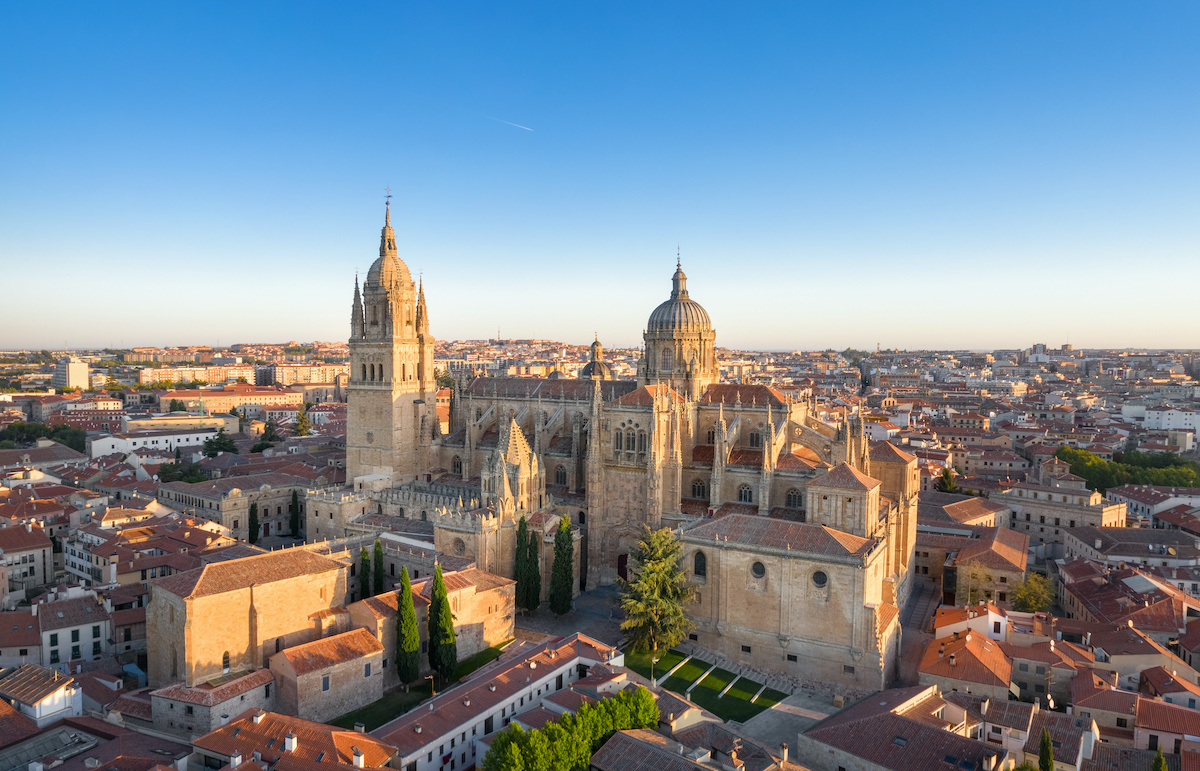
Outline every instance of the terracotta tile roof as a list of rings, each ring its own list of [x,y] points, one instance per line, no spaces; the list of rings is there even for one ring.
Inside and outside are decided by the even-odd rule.
[[[918,495],[918,517],[931,522],[939,521],[966,524],[973,524],[987,520],[995,521],[998,513],[1008,510],[1007,506],[984,498],[931,491],[920,491]]]
[[[676,403],[682,403],[687,400],[667,384],[643,386],[616,399],[614,403],[621,406],[650,406],[657,395],[661,393],[670,401]]]
[[[830,468],[829,464],[820,459],[814,451],[806,447],[796,446],[791,452],[781,451],[777,460],[777,469],[784,470],[809,471],[820,468]]]
[[[982,537],[968,540],[964,546],[959,549],[957,561],[961,563],[979,563],[991,569],[1018,572],[1024,572],[1027,568],[1029,539],[1027,535],[1005,527],[977,528],[984,533]]]
[[[829,488],[852,490],[870,490],[881,486],[881,482],[866,475],[845,463],[840,463],[824,475],[818,477],[808,483],[808,487]]]
[[[1010,687],[1012,680],[1012,664],[998,643],[976,633],[969,632],[961,637],[929,641],[918,670],[922,674],[990,686]]]
[[[899,609],[894,605],[884,602],[879,605],[877,611],[877,634],[882,637],[884,633],[899,616]]]
[[[1091,758],[1082,760],[1077,771],[1152,771],[1157,751],[1136,749],[1118,746],[1110,743],[1098,743],[1094,746]],[[1173,754],[1164,754],[1168,771],[1182,771],[1181,756]]]
[[[41,635],[37,617],[33,616],[31,610],[17,610],[0,613],[0,648],[38,647],[41,643]]]
[[[711,465],[713,463],[715,450],[714,445],[696,445],[692,447],[692,462],[695,464]]]
[[[713,384],[707,387],[698,401],[703,404],[724,404],[733,405],[739,403],[745,406],[752,405],[768,405],[778,408],[786,407],[788,400],[786,396],[774,388],[762,385]]]
[[[33,705],[64,688],[75,685],[75,680],[53,669],[31,664],[25,664],[17,668],[9,671],[0,678],[0,697],[29,705]]]
[[[1144,686],[1148,686],[1152,695],[1164,696],[1174,694],[1186,694],[1185,699],[1189,696],[1200,700],[1200,687],[1184,678],[1180,678],[1162,666],[1156,666],[1142,671],[1141,680]],[[1177,704],[1179,700],[1177,696],[1172,702]]]
[[[198,569],[176,574],[157,580],[155,586],[183,598],[207,596],[246,588],[253,584],[262,584],[341,569],[341,563],[306,549],[293,548],[281,551],[210,564]]]
[[[85,596],[75,598],[42,603],[38,607],[38,618],[40,627],[43,632],[89,624],[98,624],[110,618],[110,614],[97,597]]]
[[[805,733],[809,737],[883,767],[897,771],[922,771],[950,767],[943,762],[947,758],[954,758],[953,768],[961,762],[972,768],[986,768],[1005,755],[1005,750],[942,729],[894,712],[926,696],[930,689],[919,686],[878,692],[815,725]]]
[[[276,713],[249,710],[223,726],[192,741],[194,747],[227,757],[239,750],[244,758],[250,758],[256,750],[264,761],[274,764],[283,759],[315,763],[320,756],[323,764],[352,765],[355,747],[363,753],[365,766],[371,768],[384,767],[395,755],[395,747],[368,734],[359,733]],[[284,748],[285,738],[289,733],[296,737],[296,749],[290,753]]]
[[[0,700],[0,749],[20,742],[40,732],[38,726],[31,720],[23,715],[6,701]]]
[[[752,546],[832,557],[864,557],[876,546],[876,540],[864,538],[818,525],[743,514],[732,514],[703,522],[683,532],[682,541],[700,545],[732,542],[739,545]]]
[[[757,469],[761,469],[763,461],[763,449],[736,447],[729,451],[728,465],[746,468]]]
[[[940,607],[935,611],[934,628],[936,629],[964,622],[988,613],[995,614],[1002,618],[1006,616],[1005,611],[989,602],[985,606],[951,607]]]
[[[285,658],[291,665],[296,674],[300,675],[361,659],[365,657],[383,653],[383,646],[368,630],[360,628],[349,632],[328,637],[286,649],[277,655]]]
[[[1050,735],[1055,756],[1069,762],[1079,757],[1084,734],[1091,729],[1092,719],[1045,710],[1039,710],[1035,715],[1024,748],[1025,752],[1036,756],[1040,748],[1041,735],[1044,728]]]
[[[190,687],[180,684],[170,685],[151,692],[150,696],[209,707],[221,704],[275,680],[274,676],[270,669],[261,668],[233,680],[215,686],[207,684]]]
[[[869,448],[869,455],[872,462],[895,463],[902,463],[906,464],[916,460],[916,456],[900,450],[897,446],[887,441],[872,442]]]
[[[14,525],[8,527],[0,528],[0,549],[9,554],[17,553],[39,549],[51,548],[53,544],[42,528],[35,525],[30,525],[28,531],[24,525]]]
[[[546,697],[544,701],[555,704],[571,712],[576,712],[585,704],[596,704],[598,700],[586,694],[576,691],[572,686],[563,690],[554,693]]]
[[[1200,710],[1190,709],[1184,706],[1143,698],[1138,699],[1134,724],[1136,728],[1162,732],[1195,736],[1200,736]]]

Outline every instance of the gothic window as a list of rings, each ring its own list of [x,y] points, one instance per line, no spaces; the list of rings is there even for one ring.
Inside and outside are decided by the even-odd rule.
[[[715,444],[715,429],[709,429],[707,433],[707,444]]]
[[[228,674],[230,671],[230,655],[228,651],[224,651],[222,659],[222,668],[223,674]]]
[[[622,432],[619,429],[614,431],[614,456],[618,456],[622,448],[623,438]]]
[[[460,538],[456,538],[453,543],[454,551],[456,555],[461,556],[465,553],[465,542]]]
[[[462,462],[460,456],[454,456],[452,460],[452,472],[455,474],[462,474]]]
[[[694,556],[693,572],[696,577],[706,577],[706,558],[703,552],[697,551]]]
[[[753,448],[758,448],[762,446],[762,439],[761,434],[757,431],[751,431],[749,434],[749,446]]]
[[[786,506],[789,508],[800,508],[802,505],[802,494],[798,489],[792,488],[787,491],[786,496]]]
[[[646,452],[646,433],[643,431],[639,431],[637,435],[637,451],[640,455],[644,455]]]
[[[674,358],[672,349],[667,348],[662,350],[661,355],[661,369],[666,370],[671,370],[674,366]]]
[[[753,503],[753,497],[752,488],[747,484],[742,484],[738,489],[738,501],[745,503]]]
[[[370,381],[376,381],[375,372],[375,364],[369,365]]]
[[[361,364],[362,370],[361,380],[366,382],[367,378],[367,364]]]
[[[564,466],[560,465],[555,469],[555,484],[560,485],[567,485],[567,472]]]
[[[692,498],[706,499],[708,496],[706,483],[700,479],[696,479],[692,485]]]
[[[636,439],[634,431],[631,430],[626,432],[626,451],[635,451],[635,443]]]
[[[370,325],[378,325],[377,310],[377,306],[373,304],[371,306],[371,318]]]

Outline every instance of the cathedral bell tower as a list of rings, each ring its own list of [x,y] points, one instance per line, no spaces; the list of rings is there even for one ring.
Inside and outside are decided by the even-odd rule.
[[[428,330],[428,315],[422,286],[415,284],[405,263],[398,258],[394,230],[390,224],[390,200],[386,207],[378,257],[371,266],[360,291],[356,278],[349,343],[351,368],[348,392],[347,479],[376,474],[390,477],[393,484],[411,481],[423,472],[436,421],[435,401],[436,385],[433,373],[434,341]]]

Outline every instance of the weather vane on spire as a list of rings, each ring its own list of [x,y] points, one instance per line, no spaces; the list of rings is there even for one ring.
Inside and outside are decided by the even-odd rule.
[[[385,186],[385,202],[390,205],[390,200],[392,196],[392,192],[390,186]]]
[[[681,268],[681,253],[680,246],[681,245],[677,244],[677,268]]]

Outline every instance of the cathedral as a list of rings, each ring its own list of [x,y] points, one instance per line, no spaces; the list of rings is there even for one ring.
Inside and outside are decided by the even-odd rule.
[[[679,531],[693,594],[691,643],[719,652],[735,663],[805,681],[830,684],[848,694],[888,687],[896,673],[900,634],[899,616],[912,588],[918,478],[915,458],[886,443],[869,443],[857,418],[832,424],[816,419],[812,396],[792,397],[768,386],[720,383],[713,324],[702,305],[690,297],[685,273],[677,262],[668,298],[649,314],[636,380],[614,380],[598,339],[579,378],[462,377],[454,383],[448,432],[436,420],[432,335],[423,291],[399,256],[387,211],[378,256],[361,287],[355,285],[351,319],[346,478],[371,497],[371,512],[432,521],[437,551],[474,560],[480,569],[511,578],[517,522],[523,517],[542,538],[543,590],[548,590],[554,530],[567,517],[576,539],[579,590],[612,583],[629,571],[628,556],[646,526]]]

